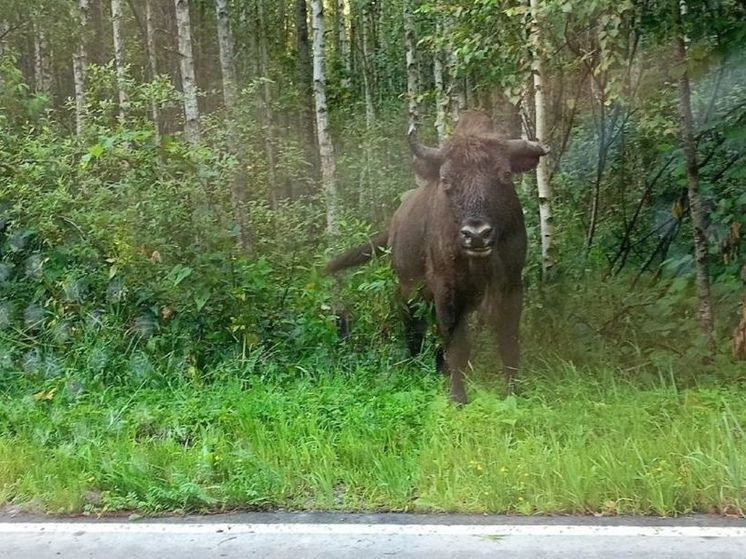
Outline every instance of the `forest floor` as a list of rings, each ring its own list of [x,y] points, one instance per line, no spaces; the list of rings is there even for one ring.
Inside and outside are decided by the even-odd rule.
[[[181,379],[162,387],[126,384],[88,391],[76,379],[62,376],[48,381],[43,391],[23,381],[4,386],[0,399],[0,503],[29,511],[60,513],[129,511],[139,513],[239,510],[387,511],[535,514],[639,514],[668,516],[697,512],[743,515],[746,508],[746,398],[742,388],[712,376],[679,387],[667,373],[640,379],[616,370],[582,370],[564,362],[526,369],[520,395],[506,397],[501,379],[475,373],[469,387],[471,403],[460,410],[448,402],[441,378],[408,361],[386,371],[371,363],[313,371],[301,366],[278,378]]]

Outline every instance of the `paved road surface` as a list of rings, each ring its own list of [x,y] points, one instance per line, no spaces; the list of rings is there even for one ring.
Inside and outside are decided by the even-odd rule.
[[[388,557],[469,558],[531,559],[548,557],[564,559],[605,558],[695,558],[746,559],[746,523],[737,521],[728,522],[701,518],[684,519],[679,522],[631,519],[519,519],[500,517],[465,517],[390,515],[377,516],[337,515],[249,515],[127,521],[122,519],[57,521],[0,517],[0,559],[53,559],[104,558],[108,559],[244,558],[384,558]]]

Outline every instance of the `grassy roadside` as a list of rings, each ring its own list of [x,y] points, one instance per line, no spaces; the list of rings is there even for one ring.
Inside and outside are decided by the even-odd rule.
[[[17,387],[0,396],[0,504],[12,502],[56,512],[94,510],[182,511],[239,507],[344,510],[386,510],[539,513],[623,513],[669,515],[697,511],[743,514],[746,504],[746,396],[741,387],[710,379],[680,390],[665,380],[628,381],[615,371],[581,371],[561,362],[530,373],[521,396],[506,398],[489,382],[477,381],[471,385],[472,404],[459,411],[447,403],[439,378],[403,364],[385,373],[370,365],[312,374],[298,369],[283,378],[215,381],[207,385],[184,379],[169,387],[124,386],[94,391],[79,390],[71,379],[57,378],[40,394]]]

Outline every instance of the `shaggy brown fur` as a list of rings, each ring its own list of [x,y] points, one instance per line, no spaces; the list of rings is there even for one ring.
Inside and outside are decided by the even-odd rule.
[[[466,403],[463,375],[470,353],[466,329],[467,315],[480,307],[488,313],[488,322],[493,326],[509,385],[512,391],[519,360],[518,332],[522,303],[522,273],[526,251],[526,234],[521,207],[512,182],[512,174],[534,168],[547,149],[539,144],[520,140],[508,140],[495,136],[490,118],[480,113],[464,113],[452,137],[439,150],[420,145],[414,133],[410,131],[410,144],[417,159],[417,166],[430,180],[407,196],[395,214],[390,225],[386,245],[391,248],[392,265],[398,278],[402,300],[409,303],[418,292],[434,302],[438,328],[445,350],[445,359],[440,365],[451,377],[451,397],[458,403]],[[382,247],[383,236],[379,235],[371,243],[350,251],[329,263],[327,270],[334,271],[364,262],[373,254],[371,247]],[[404,316],[409,348],[414,353],[420,350],[427,324],[408,309]],[[480,235],[476,247],[472,248],[472,234],[475,230]]]

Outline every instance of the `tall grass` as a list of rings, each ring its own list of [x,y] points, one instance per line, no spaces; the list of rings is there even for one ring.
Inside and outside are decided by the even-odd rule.
[[[743,513],[746,499],[746,445],[743,438],[746,421],[746,399],[736,386],[721,384],[714,376],[680,389],[666,377],[632,381],[617,370],[582,370],[562,361],[528,368],[521,396],[505,398],[500,383],[483,372],[471,376],[472,403],[460,410],[449,404],[437,374],[409,362],[383,367],[349,359],[331,364],[328,370],[296,368],[268,378],[255,374],[242,381],[234,370],[207,384],[183,379],[168,388],[129,384],[96,391],[77,390],[74,380],[59,376],[34,396],[20,384],[0,398],[0,500],[57,512],[136,510],[148,512],[248,508],[546,513],[578,513],[675,515],[695,511]]]

